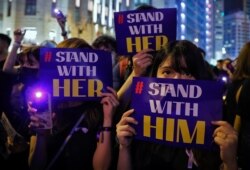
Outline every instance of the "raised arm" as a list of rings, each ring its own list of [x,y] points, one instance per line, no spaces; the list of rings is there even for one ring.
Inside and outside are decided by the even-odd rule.
[[[100,130],[100,135],[96,150],[94,154],[93,161],[93,166],[95,170],[104,170],[109,169],[111,162],[112,156],[112,135],[111,133],[113,129],[113,117],[116,109],[119,104],[118,98],[116,92],[113,88],[109,87],[107,89],[111,92],[103,93],[102,94],[102,98],[101,102],[103,106],[104,119],[103,120],[103,125]]]
[[[120,102],[121,108],[123,108],[127,106],[131,98],[131,86],[133,78],[134,77],[144,76],[146,73],[147,69],[152,63],[153,56],[147,52],[149,52],[153,51],[151,49],[147,49],[138,53],[134,56],[133,57],[133,70],[127,79],[119,90],[117,94]]]
[[[3,69],[4,72],[13,73],[17,73],[18,67],[15,67],[15,63],[17,58],[17,51],[18,49],[21,45],[21,43],[25,34],[25,31],[22,32],[21,29],[16,29],[14,32],[14,40],[15,40],[11,50],[4,64]]]
[[[138,122],[133,118],[129,116],[134,112],[134,109],[131,109],[126,112],[123,115],[121,119],[117,125],[116,124],[117,139],[119,143],[119,153],[117,169],[120,170],[131,170],[132,168],[132,163],[131,159],[130,146],[133,138],[132,138],[136,133],[135,129],[130,125],[134,124],[138,124]]]
[[[138,53],[134,56],[133,57],[133,70],[123,85],[119,90],[117,94],[118,94],[118,98],[121,99],[129,88],[131,86],[133,77],[137,77],[145,75],[147,68],[152,64],[152,60],[153,56],[148,53],[149,52],[153,50],[147,49]]]
[[[59,25],[61,29],[61,34],[64,40],[68,39],[67,32],[65,26],[66,28],[66,17],[64,16],[57,16],[56,18]]]

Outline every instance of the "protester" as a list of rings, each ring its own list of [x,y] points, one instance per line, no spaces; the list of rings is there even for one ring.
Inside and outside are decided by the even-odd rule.
[[[118,58],[117,54],[116,39],[113,37],[109,35],[101,35],[99,36],[93,41],[92,46],[96,49],[103,50],[111,53],[112,55],[112,67],[114,67],[117,63],[119,60],[119,56]]]
[[[8,36],[4,34],[0,34],[0,80],[1,84],[0,95],[0,118],[3,111],[5,112],[9,112],[9,103],[11,91],[11,89],[13,81],[13,77],[9,74],[4,73],[2,70],[4,63],[8,54],[8,49],[10,45],[11,41],[11,38]]]
[[[14,80],[14,76],[10,74],[6,73],[2,71],[3,67],[3,66],[8,55],[8,49],[10,45],[11,41],[11,39],[8,35],[2,34],[0,34],[0,80],[1,84],[0,93],[0,116],[1,118],[1,113],[4,112],[7,114],[9,114],[10,110],[10,105],[9,100],[10,102],[10,96],[13,83]]]
[[[113,83],[113,88],[116,90],[118,90],[122,85],[124,81],[123,77],[122,79],[122,74],[124,70],[120,70],[124,68],[122,66],[125,60],[125,63],[127,59],[126,58],[122,58],[118,55],[117,54],[117,43],[115,38],[109,35],[104,34],[99,36],[93,41],[92,46],[96,49],[103,50],[111,53],[112,57],[112,61]]]
[[[19,81],[22,77],[23,73],[21,65],[16,66],[17,62],[17,51],[21,44],[24,35],[24,31],[22,34],[20,29],[17,29],[14,33],[14,43],[12,48],[6,59],[2,68],[4,73],[5,74],[12,77],[10,82],[6,77],[1,83],[1,88],[6,91],[2,94],[8,93],[8,97],[4,98],[3,104],[5,105],[6,109],[2,115],[1,120],[5,129],[7,133],[8,150],[9,154],[6,162],[9,168],[13,167],[13,165],[18,166],[23,169],[27,169],[28,165],[27,164],[28,144],[26,139],[29,137],[28,127],[28,119],[29,119],[27,111],[26,103],[22,101],[25,99],[23,91],[24,84]],[[8,88],[5,88],[5,83],[8,83]],[[31,78],[34,79],[34,77]]]
[[[106,169],[110,168],[112,159],[112,141],[114,141],[113,117],[115,113],[115,110],[119,103],[115,90],[110,87],[106,87],[108,91],[101,94],[102,98],[101,101],[65,101],[62,99],[52,100],[54,118],[52,132],[51,129],[44,130],[39,128],[42,120],[37,117],[35,108],[30,107],[31,121],[29,127],[34,130],[36,135],[32,136],[30,142],[30,150],[29,161],[30,169]],[[68,48],[93,49],[87,42],[82,39],[76,38],[70,38],[63,41],[57,45],[57,48]]]
[[[128,63],[125,74],[125,81],[119,89],[117,94],[118,94],[119,99],[120,103],[120,109],[119,107],[120,112],[122,112],[126,110],[129,104],[131,96],[130,97],[131,91],[130,86],[132,82],[133,77],[143,76],[147,76],[149,73],[150,67],[152,63],[153,59],[153,55],[154,51],[153,49],[146,49],[139,52],[133,56],[128,56]],[[151,10],[158,9],[153,6],[144,3],[140,5],[134,10],[142,11],[147,10]]]
[[[1,84],[0,93],[0,119],[2,115],[2,112],[5,112],[7,114],[9,113],[10,103],[9,104],[11,91],[12,83],[12,79],[11,75],[9,75],[3,72],[2,71],[3,66],[6,58],[8,54],[8,49],[11,42],[11,38],[7,35],[0,33],[0,80]],[[6,160],[9,154],[9,152],[7,146],[7,135],[5,130],[0,120],[0,163],[1,165],[5,165]]]
[[[10,118],[10,122],[19,133],[27,139],[30,137],[28,126],[29,119],[29,115],[27,111],[27,106],[26,97],[27,89],[35,85],[39,81],[37,76],[39,67],[39,54],[40,46],[36,46],[22,47],[22,52],[18,53],[19,48],[21,47],[21,43],[25,34],[21,29],[16,29],[14,32],[14,39],[15,41],[9,54],[5,62],[3,67],[3,71],[10,74],[16,75],[16,79],[12,88],[12,92],[10,101],[12,110],[12,117]],[[20,64],[16,65],[17,61]]]
[[[242,48],[236,60],[236,65],[235,70],[232,77],[232,82],[229,87],[226,99],[227,112],[225,114],[225,119],[231,123],[234,122],[234,126],[239,133],[238,159],[239,167],[243,169],[250,169],[249,161],[250,153],[250,142],[249,144],[250,138],[249,133],[250,127],[249,106],[250,106],[249,102],[250,90],[249,92],[250,86],[250,42],[246,42]]]
[[[132,126],[137,124],[136,120],[130,116],[134,112],[133,108],[124,113],[121,119],[117,125],[117,138],[120,146],[119,148],[118,169],[171,169],[204,169],[225,169],[230,170],[228,169],[236,170],[237,168],[236,156],[237,142],[237,133],[227,122],[219,121],[212,122],[213,125],[218,126],[214,132],[214,141],[220,148],[220,153],[213,150],[190,149],[170,147],[170,146],[141,141],[137,140],[133,140],[133,136],[136,135],[136,129]],[[153,63],[151,76],[159,78],[190,79],[188,80],[209,80],[211,77],[211,72],[208,71],[200,52],[194,44],[186,40],[179,41],[175,41],[166,46],[166,49],[164,49],[158,54]],[[192,160],[192,167],[188,167],[188,162]],[[220,157],[222,161],[221,165]]]

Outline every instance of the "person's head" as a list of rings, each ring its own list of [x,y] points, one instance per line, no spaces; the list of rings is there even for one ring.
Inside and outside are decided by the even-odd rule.
[[[136,10],[147,10],[158,9],[153,6],[145,3],[142,3],[144,4],[140,4],[137,8],[136,6]]]
[[[19,53],[17,57],[21,66],[21,68],[19,74],[19,79],[18,77],[19,82],[23,83],[26,87],[31,86],[36,83],[37,83],[38,79],[39,62],[40,50],[40,46],[31,46],[23,48],[22,52]]]
[[[241,49],[236,61],[236,66],[235,70],[233,74],[233,80],[240,80],[246,78],[250,78],[250,42],[248,42],[241,48],[243,49]]]
[[[68,39],[67,39],[57,44],[57,48],[72,48],[83,49],[81,48],[86,49],[92,49],[91,45],[88,44],[84,39],[78,38],[70,38]]]
[[[11,41],[11,39],[8,35],[0,33],[0,61],[6,58],[8,53],[8,49],[10,45]]]
[[[92,46],[87,43],[84,39],[78,38],[70,38],[58,43],[57,48],[68,48],[85,49],[93,49]],[[65,111],[67,112],[67,109],[70,110],[68,108],[72,108],[79,107],[81,106],[83,102],[81,101],[65,101],[57,100],[59,101],[55,101],[54,107],[54,111],[57,113]]]
[[[38,69],[39,67],[40,50],[41,47],[39,46],[31,46],[27,47],[24,47],[22,51],[22,52],[19,53],[18,56],[19,61],[22,66],[22,67]]]
[[[207,68],[205,64],[205,62],[201,54],[196,45],[191,42],[187,40],[178,40],[180,41],[176,41],[168,43],[157,55],[154,61],[151,74],[152,77],[164,78],[187,79],[211,79],[211,74]]]
[[[114,37],[107,35],[102,35],[98,37],[93,41],[92,45],[94,48],[110,52],[115,52],[115,54],[117,50],[116,45],[116,39]]]
[[[216,66],[220,71],[222,69],[223,63],[223,59],[219,59],[220,60],[217,60]]]
[[[92,45],[93,47],[93,48],[106,51],[109,52],[111,52],[112,56],[112,64],[113,66],[118,62],[117,49],[116,39],[113,37],[109,35],[102,35],[98,37],[93,41]]]
[[[54,48],[58,45],[57,44],[55,41],[51,40],[47,40],[43,41],[40,45],[40,46],[50,48]]]
[[[223,70],[227,71],[227,70],[231,72],[232,74],[234,72],[234,68],[232,64],[233,61],[229,58],[227,58],[223,60],[222,67]]]

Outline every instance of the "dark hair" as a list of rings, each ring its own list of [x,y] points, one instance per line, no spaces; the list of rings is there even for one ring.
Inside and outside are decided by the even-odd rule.
[[[200,51],[204,58],[205,58],[206,54],[206,53],[202,48],[198,47],[199,52]]]
[[[107,35],[102,35],[98,37],[93,41],[92,45],[93,47],[98,49],[102,46],[104,46],[104,47],[109,49],[115,52],[117,52],[117,48],[116,39],[114,37]]]
[[[213,77],[209,71],[206,66],[205,61],[201,55],[202,55],[198,49],[196,45],[195,45],[191,42],[187,40],[178,40],[168,43],[164,48],[159,51],[155,58],[151,72],[151,77],[156,77],[159,66],[169,57],[171,57],[172,61],[172,66],[177,72],[181,72],[182,71],[181,64],[183,58],[187,66],[188,72],[197,79],[200,79],[209,80]]]
[[[153,6],[145,3],[144,3],[142,4],[141,4],[134,10],[147,10],[158,9]]]
[[[248,42],[241,48],[243,49],[241,49],[236,61],[236,66],[235,70],[233,74],[233,80],[241,80],[245,78],[250,78],[250,42]]]
[[[8,45],[9,46],[11,42],[11,39],[8,35],[0,33],[0,40],[5,41]]]
[[[21,64],[24,64],[24,61],[22,59],[24,55],[27,55],[27,60],[30,65],[33,65],[32,61],[31,56],[35,56],[34,57],[39,63],[40,55],[40,50],[41,46],[31,46],[29,47],[25,47],[22,51],[22,52],[18,54],[18,57]]]
[[[70,38],[68,39],[67,39],[63,41],[58,44],[57,43],[57,48],[79,48],[92,49],[92,48],[84,39],[78,38]]]
[[[222,59],[220,59],[216,61],[218,62],[216,63],[221,63],[225,60]]]

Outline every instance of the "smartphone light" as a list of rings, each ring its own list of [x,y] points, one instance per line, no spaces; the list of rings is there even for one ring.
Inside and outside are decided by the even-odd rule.
[[[42,96],[42,92],[38,91],[35,93],[36,98],[41,98]]]
[[[59,13],[59,11],[56,7],[54,10],[55,13]]]
[[[225,76],[223,76],[222,79],[224,82],[227,82],[227,77]]]

